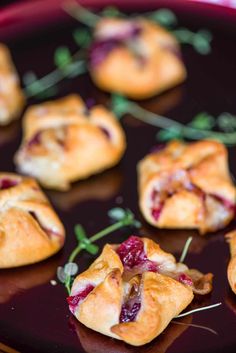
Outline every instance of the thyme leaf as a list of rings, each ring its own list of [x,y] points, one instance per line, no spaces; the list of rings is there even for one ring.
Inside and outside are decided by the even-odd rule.
[[[194,140],[207,139],[212,139],[220,141],[226,145],[231,146],[236,144],[236,129],[233,127],[236,126],[236,118],[230,114],[224,112],[224,118],[229,114],[227,120],[227,131],[215,131],[211,129],[215,126],[215,121],[222,124],[223,118],[214,118],[206,113],[202,113],[194,118],[190,123],[186,125],[174,120],[149,111],[140,106],[139,104],[129,100],[123,96],[115,94],[112,94],[111,106],[114,113],[120,118],[126,114],[129,114],[141,121],[150,125],[163,129],[157,133],[157,139],[164,141],[170,140],[174,138]],[[206,117],[207,121],[203,122]],[[219,129],[220,125],[218,125]]]
[[[111,219],[117,222],[107,227],[95,234],[91,237],[88,237],[83,227],[79,223],[75,227],[75,234],[77,242],[77,246],[73,250],[70,255],[66,264],[62,267],[58,267],[57,272],[57,276],[59,281],[64,284],[69,294],[70,294],[71,286],[74,277],[78,271],[78,265],[74,262],[77,256],[82,250],[86,250],[89,254],[95,255],[99,252],[99,248],[94,242],[115,231],[123,227],[132,226],[138,228],[141,226],[140,222],[136,220],[133,213],[128,209],[117,208],[113,208],[107,213]]]

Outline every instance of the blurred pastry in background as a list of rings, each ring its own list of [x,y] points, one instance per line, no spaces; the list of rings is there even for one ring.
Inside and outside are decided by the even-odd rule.
[[[178,141],[173,141],[164,146],[160,149],[151,153],[138,163],[138,175],[139,203],[141,211],[145,219],[152,225],[158,228],[187,229],[198,229],[201,234],[212,232],[225,227],[235,217],[236,203],[236,189],[231,178],[228,166],[228,155],[226,147],[221,142],[203,140],[193,143],[186,143]]]
[[[181,57],[180,47],[175,37],[164,28],[149,20],[139,17],[133,19],[103,18],[96,24],[94,35],[94,41],[90,48],[89,69],[92,79],[97,86],[101,89],[108,92],[117,92],[134,99],[142,99],[149,98],[181,83],[186,79],[186,70]]]
[[[8,268],[31,264],[41,261],[51,256],[57,252],[63,247],[65,238],[65,231],[61,222],[49,203],[44,193],[43,193],[34,179],[20,176],[16,174],[4,173],[0,173],[0,268]]]
[[[233,292],[236,294],[236,230],[230,232],[225,235],[227,241],[228,241],[230,249],[230,257],[231,257],[228,265],[227,272],[228,281]]]
[[[28,108],[23,119],[23,130],[24,134],[22,144],[15,157],[15,161],[20,172],[33,176],[45,187],[62,190],[68,190],[71,183],[77,180],[84,179],[94,174],[98,173],[115,165],[119,162],[124,153],[126,147],[125,134],[120,124],[114,115],[101,105],[94,106],[88,110],[79,95],[70,95],[64,98],[36,105]]]
[[[17,119],[22,111],[25,103],[25,100],[23,92],[20,86],[19,78],[17,74],[16,70],[12,61],[10,53],[8,49],[5,45],[0,43],[0,125],[6,125],[15,119]]]

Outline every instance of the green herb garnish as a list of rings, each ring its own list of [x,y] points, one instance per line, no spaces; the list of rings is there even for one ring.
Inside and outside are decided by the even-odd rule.
[[[141,226],[140,222],[136,220],[133,213],[128,209],[117,208],[112,209],[108,212],[108,216],[114,221],[116,222],[95,234],[91,237],[87,237],[87,235],[83,227],[79,223],[75,227],[75,233],[77,241],[77,245],[69,256],[68,261],[63,267],[58,267],[57,276],[60,282],[64,283],[65,287],[70,295],[71,285],[74,277],[78,271],[78,265],[74,261],[78,254],[83,250],[85,250],[92,255],[96,255],[99,250],[99,248],[94,242],[115,231],[123,227],[132,226],[138,228]]]
[[[143,17],[156,22],[160,25],[167,28],[177,39],[180,43],[185,44],[191,45],[199,54],[205,55],[210,53],[211,49],[211,45],[212,37],[211,33],[207,30],[201,29],[195,32],[183,27],[184,28],[173,29],[174,26],[177,26],[178,21],[176,15],[169,9],[163,8],[158,10],[141,14],[130,14],[129,18]],[[96,14],[80,5],[74,0],[70,0],[63,3],[63,8],[69,15],[85,25],[91,28],[95,27],[98,21],[105,17],[118,17],[123,18],[126,16],[121,12],[117,8],[113,6],[109,6],[105,8],[100,12]]]
[[[116,115],[120,118],[126,114],[130,114],[134,117],[143,122],[159,128],[164,129],[157,133],[157,140],[166,141],[173,139],[188,139],[192,140],[209,139],[214,139],[220,141],[228,146],[236,144],[236,133],[235,129],[236,125],[236,117],[228,113],[222,113],[219,117],[215,118],[205,113],[200,113],[187,125],[149,111],[143,108],[138,104],[118,94],[113,94],[111,102],[111,106],[114,113]],[[224,131],[215,131],[211,129],[215,126]],[[224,129],[222,129],[222,124],[224,120]]]
[[[46,98],[56,94],[57,93],[56,89],[58,83],[66,78],[73,78],[87,72],[86,64],[84,58],[85,58],[85,54],[84,50],[79,50],[72,56],[68,48],[66,46],[57,48],[54,54],[54,63],[57,68],[48,74],[41,78],[38,78],[35,73],[31,71],[26,73],[23,77],[23,81],[25,86],[24,91],[27,98],[30,98],[34,96],[38,96],[40,98]]]

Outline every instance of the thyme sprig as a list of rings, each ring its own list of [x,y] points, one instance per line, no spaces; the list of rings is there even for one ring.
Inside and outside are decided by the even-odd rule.
[[[161,129],[157,134],[157,140],[166,141],[173,139],[188,139],[192,140],[209,139],[214,139],[220,141],[225,144],[230,146],[236,144],[236,116],[229,113],[223,113],[216,118],[204,112],[198,114],[189,124],[183,124],[174,120],[149,111],[141,107],[139,104],[129,100],[123,96],[114,93],[111,100],[111,107],[113,111],[118,118],[122,118],[124,115],[129,114],[143,122]],[[214,126],[222,131],[213,131]]]
[[[205,29],[201,29],[195,32],[183,27],[175,29],[172,28],[178,24],[176,15],[169,9],[163,8],[154,11],[143,13],[142,16],[143,17],[153,21],[167,28],[177,39],[179,43],[192,45],[196,52],[202,55],[210,54],[211,50],[211,46],[212,36],[210,32]],[[62,6],[63,8],[69,15],[88,27],[90,28],[94,28],[99,20],[105,17],[117,17],[122,18],[127,16],[114,6],[110,6],[95,14],[95,13],[85,8],[79,4],[74,0],[65,1],[65,2]],[[129,14],[129,18],[135,18],[140,17],[140,14],[135,13],[133,14]]]
[[[55,69],[41,78],[38,78],[36,74],[32,71],[26,72],[23,77],[24,89],[25,97],[30,98],[36,96],[43,98],[55,95],[57,93],[56,89],[58,83],[67,78],[73,78],[87,72],[87,68],[85,58],[85,50],[78,50],[73,56],[67,47],[60,47],[55,50],[54,56],[54,62],[57,68]]]
[[[189,315],[193,313],[202,311],[207,310],[209,310],[217,307],[223,304],[221,302],[217,303],[207,306],[197,308],[183,313],[178,315],[174,318],[179,318]]]
[[[99,248],[94,242],[115,231],[119,229],[124,227],[131,226],[138,228],[141,226],[140,222],[136,220],[134,214],[128,209],[117,208],[111,209],[108,213],[108,215],[115,223],[109,226],[95,234],[91,237],[88,237],[82,225],[78,224],[75,227],[75,234],[77,241],[77,246],[73,250],[70,255],[66,264],[62,267],[58,267],[57,272],[57,276],[60,282],[64,283],[65,286],[69,294],[70,294],[73,277],[77,274],[78,270],[78,265],[74,262],[77,256],[82,250],[86,250],[89,254],[95,255],[99,250]]]

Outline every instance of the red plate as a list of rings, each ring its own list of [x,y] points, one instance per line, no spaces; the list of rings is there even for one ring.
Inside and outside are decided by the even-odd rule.
[[[111,170],[82,182],[75,183],[71,191],[64,193],[52,191],[46,192],[55,206],[67,230],[67,240],[64,250],[54,257],[39,264],[18,269],[0,271],[0,351],[6,352],[41,353],[132,353],[165,353],[208,353],[235,352],[236,340],[235,330],[236,324],[236,301],[228,286],[226,275],[226,269],[229,256],[228,247],[223,238],[226,230],[203,237],[192,231],[175,231],[157,230],[147,225],[138,211],[138,199],[136,187],[136,164],[150,149],[156,142],[155,136],[157,129],[136,121],[131,117],[125,117],[122,122],[127,134],[128,149],[120,165]],[[55,279],[56,267],[65,263],[68,255],[76,244],[72,229],[76,223],[82,223],[90,235],[106,226],[108,222],[107,211],[116,205],[118,195],[123,197],[122,206],[131,208],[142,222],[143,226],[140,234],[149,236],[160,243],[165,250],[173,252],[178,258],[189,234],[194,237],[186,262],[191,267],[195,267],[204,272],[214,272],[214,289],[212,294],[199,302],[200,306],[222,301],[222,306],[216,309],[195,314],[182,320],[183,325],[171,324],[160,337],[144,347],[136,348],[98,334],[86,328],[71,318],[66,302],[66,292],[62,285],[51,286],[50,280]],[[225,111],[236,114],[235,84],[236,80],[236,21],[235,11],[208,5],[189,3],[182,1],[144,1],[128,2],[124,0],[113,2],[133,11],[155,8],[159,6],[172,6],[175,10],[181,25],[196,29],[204,27],[212,30],[214,36],[212,54],[202,57],[187,46],[183,48],[183,55],[188,71],[188,78],[185,84],[160,96],[144,102],[146,108],[187,123],[197,112],[206,111],[215,115]],[[10,47],[18,70],[21,75],[26,71],[33,70],[40,76],[46,73],[53,68],[53,52],[58,45],[67,44],[73,52],[76,48],[72,40],[72,30],[79,24],[64,15],[58,6],[58,1],[22,1],[0,11],[1,37]],[[16,123],[9,127],[0,130],[1,170],[14,171],[13,156],[19,145],[21,136],[20,124]],[[104,103],[109,97],[94,87],[87,75],[60,84],[59,97],[71,92],[78,92],[85,98],[94,97],[97,101]],[[99,242],[100,247],[106,242],[120,242],[129,235],[129,230],[122,230]],[[94,257],[82,252],[78,259],[79,268],[82,272],[93,261]],[[229,149],[231,170],[236,176],[236,147]],[[217,336],[203,329],[185,326],[189,323],[206,326],[217,331]],[[85,2],[92,5],[96,4],[95,0]],[[236,226],[234,222],[227,229],[232,229]],[[109,2],[101,1],[100,6]],[[30,100],[30,105],[38,100]]]

